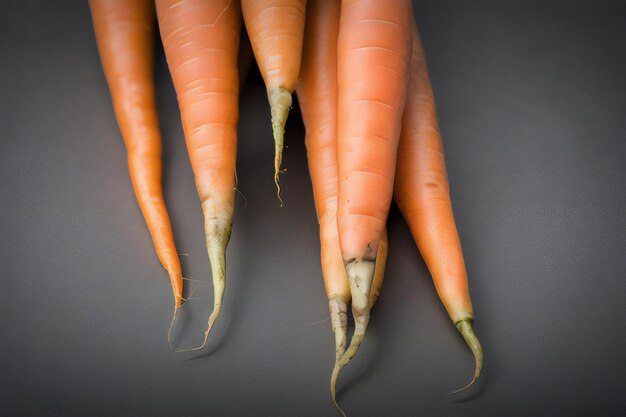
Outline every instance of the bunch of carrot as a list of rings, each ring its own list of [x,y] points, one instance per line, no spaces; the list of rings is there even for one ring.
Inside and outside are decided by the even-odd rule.
[[[203,347],[220,311],[225,285],[225,253],[231,231],[234,207],[239,85],[238,53],[243,19],[267,91],[275,146],[274,175],[278,193],[284,130],[294,91],[298,96],[306,131],[306,146],[320,230],[322,268],[337,351],[331,379],[331,394],[335,402],[335,386],[340,370],[354,357],[364,337],[372,308],[382,284],[388,248],[385,224],[392,199],[396,200],[431,273],[438,293],[450,317],[474,353],[476,364],[473,384],[482,368],[482,349],[472,329],[473,314],[463,257],[451,207],[443,151],[427,68],[409,0],[397,0],[391,3],[372,0],[265,0],[156,0],[156,11],[161,37],[178,99],[186,142],[204,215],[206,240],[214,287],[214,308],[205,331]],[[128,151],[129,168],[135,192],[158,255],[172,282],[176,312],[182,305],[182,273],[161,188],[161,148],[152,75],[154,7],[152,0],[90,0],[97,41],[120,129]],[[347,315],[350,302],[355,325],[351,341],[347,343]]]

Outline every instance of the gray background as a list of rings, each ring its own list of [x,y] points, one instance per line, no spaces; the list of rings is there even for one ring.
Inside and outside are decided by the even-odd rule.
[[[228,279],[223,313],[207,350],[199,354],[171,354],[166,341],[172,301],[169,283],[157,260],[128,179],[125,155],[98,58],[86,2],[4,2],[0,3],[0,267],[3,285],[0,294],[0,414],[15,416],[337,416],[327,391],[334,351],[319,263],[317,228],[303,145],[304,130],[296,107],[289,120],[282,182],[285,207],[281,209],[274,195],[269,115],[259,75],[253,73],[242,96],[238,163],[239,187],[248,199],[237,197],[234,231],[228,253]],[[616,416],[625,414],[626,329],[624,317],[626,289],[626,4],[614,1],[493,2],[489,1],[416,1],[415,10],[429,62],[446,149],[454,207],[465,253],[477,318],[476,329],[486,351],[484,375],[476,389],[453,397],[448,393],[469,380],[473,367],[472,357],[437,299],[428,272],[398,211],[393,207],[389,219],[390,251],[387,276],[364,345],[339,382],[339,400],[351,416]],[[210,282],[200,209],[182,135],[176,100],[161,51],[156,66],[159,106],[165,146],[165,191],[179,249],[187,277]],[[191,302],[180,346],[199,342],[211,290],[196,284],[198,300]]]

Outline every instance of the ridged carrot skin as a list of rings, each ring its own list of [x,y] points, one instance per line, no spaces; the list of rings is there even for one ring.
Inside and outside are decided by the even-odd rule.
[[[429,79],[425,56],[415,25],[413,25],[413,46],[409,94],[404,114],[397,160],[394,199],[408,224],[425,262],[431,273],[436,289],[449,315],[469,345],[475,357],[476,365],[474,377],[470,385],[478,378],[482,367],[483,355],[481,346],[472,329],[474,314],[470,297],[466,272],[461,245],[454,219],[450,197],[442,141],[438,125],[432,89]]]
[[[149,0],[126,1],[122,0],[90,0],[90,6],[100,57],[111,95],[117,120],[127,149],[129,170],[135,194],[149,230],[159,259],[169,275],[174,295],[176,309],[181,306],[183,286],[181,266],[175,245],[172,230],[163,195],[162,184],[162,163],[161,159],[162,147],[157,116],[153,74],[154,34],[154,3]]]
[[[300,81],[297,88],[298,99],[306,131],[306,144],[308,161],[320,231],[322,270],[329,303],[332,329],[335,335],[336,363],[340,360],[345,351],[347,340],[347,306],[351,298],[350,287],[340,249],[337,225],[337,198],[338,194],[337,143],[337,43],[339,27],[340,3],[335,0],[309,1],[307,7],[306,24]],[[387,237],[385,231],[378,248],[374,280],[370,297],[370,307],[374,304],[382,284],[387,254]],[[334,400],[335,396],[335,379],[331,383],[331,392]]]
[[[342,255],[350,282],[355,330],[350,345],[339,362],[335,374],[355,355],[362,340],[369,320],[369,300],[378,245],[384,229],[392,197],[397,149],[408,81],[411,45],[411,23],[412,9],[410,1],[344,0],[341,5],[340,28],[338,42],[338,151],[339,186],[337,222]]]
[[[291,95],[295,90],[300,69],[303,37],[305,22],[306,0],[241,0],[241,5],[246,27],[252,46],[257,63],[265,83],[269,102],[271,109],[272,127],[275,146],[275,182],[279,193],[278,177],[282,160],[282,152],[284,141],[284,128],[292,101]]]
[[[220,313],[225,283],[225,252],[231,233],[234,205],[235,173],[238,111],[238,54],[240,37],[241,15],[239,2],[226,0],[157,0],[157,12],[161,35],[172,78],[177,95],[186,142],[203,211],[206,242],[211,265],[214,290],[214,309],[210,316],[202,347],[206,342],[209,332]]]
[[[306,131],[305,141],[317,215],[320,228],[321,258],[325,284],[329,300],[338,298],[337,302],[346,305],[350,299],[350,291],[339,245],[337,226],[337,197],[338,191],[337,166],[337,40],[339,29],[340,2],[333,0],[309,1],[307,6],[306,23],[300,80],[297,89],[299,103]],[[345,339],[342,344],[345,348]]]

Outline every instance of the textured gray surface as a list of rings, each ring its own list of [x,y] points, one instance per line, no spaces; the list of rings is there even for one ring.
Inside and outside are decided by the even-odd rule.
[[[132,193],[123,149],[99,64],[86,2],[11,2],[0,2],[0,271],[0,331],[3,337],[0,359],[0,415],[15,416],[337,416],[329,397],[328,383],[334,352],[320,271],[316,223],[302,140],[304,131],[296,109],[289,121],[282,183],[285,208],[278,208],[272,177],[272,145],[264,92],[257,74],[247,85],[242,100],[238,167],[240,186],[249,203],[238,197],[233,235],[228,253],[228,279],[223,313],[205,355],[171,354],[165,341],[172,296]],[[575,0],[531,3],[474,1],[418,1],[415,8],[429,61],[445,143],[454,205],[467,262],[477,319],[476,328],[486,351],[484,378],[474,391],[452,397],[448,393],[470,379],[472,357],[437,299],[428,274],[404,222],[394,208],[389,216],[390,254],[386,281],[363,348],[339,381],[339,398],[351,416],[617,416],[626,414],[625,379],[626,207],[626,3]],[[160,112],[166,152],[164,185],[178,245],[187,277],[209,281],[209,265],[204,249],[201,214],[182,135],[173,89],[162,54],[156,62]]]

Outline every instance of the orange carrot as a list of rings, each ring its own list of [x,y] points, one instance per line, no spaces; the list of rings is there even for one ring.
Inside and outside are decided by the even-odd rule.
[[[295,89],[300,68],[306,6],[306,0],[242,0],[241,5],[245,23],[256,59],[267,89],[267,93],[271,111],[273,135],[275,144],[274,178],[279,198],[280,189],[278,177],[282,160],[282,152],[284,141],[284,128],[292,101],[291,95]]]
[[[409,60],[411,47],[410,20],[412,14],[411,1],[397,1],[392,4],[376,0],[343,0],[341,7],[340,27],[338,43],[338,176],[339,186],[337,224],[342,254],[350,284],[355,330],[350,345],[333,371],[337,375],[356,353],[363,339],[370,315],[369,300],[378,245],[384,229],[392,196],[397,148],[408,80]]]
[[[320,231],[322,269],[329,302],[332,328],[335,335],[336,359],[336,366],[345,351],[347,335],[347,304],[351,297],[349,284],[340,249],[337,225],[337,204],[338,186],[337,173],[337,40],[339,29],[340,3],[334,0],[321,0],[308,2],[305,33],[300,81],[297,90],[300,107],[306,129],[306,141],[308,161]],[[387,252],[386,233],[383,234],[376,259],[375,277],[369,305],[374,305],[383,279]],[[331,382],[331,394],[335,401],[335,378]]]
[[[466,271],[460,242],[454,219],[449,192],[443,148],[436,115],[433,95],[423,50],[417,32],[415,24],[413,24],[413,51],[409,93],[404,114],[397,161],[395,187],[395,200],[408,224],[421,253],[430,271],[437,291],[450,317],[463,336],[475,356],[475,373],[470,385],[478,378],[482,367],[483,355],[481,346],[473,331],[472,324],[474,315],[468,287]]]
[[[117,120],[128,152],[128,165],[135,194],[148,227],[160,261],[169,274],[174,294],[176,310],[181,306],[183,285],[181,267],[174,241],[173,234],[162,191],[162,170],[161,155],[162,149],[157,116],[153,78],[153,58],[154,4],[148,0],[127,1],[123,0],[89,0],[96,37],[102,65],[109,87]]]
[[[225,253],[231,232],[234,207],[235,171],[238,113],[238,53],[241,19],[239,3],[231,0],[212,1],[196,0],[157,0],[157,13],[163,43],[179,104],[184,133],[203,211],[206,242],[211,265],[214,290],[214,309],[210,316],[202,345],[198,349],[205,345],[210,331],[220,313],[225,283]]]
[[[324,281],[329,300],[332,327],[335,335],[337,361],[346,349],[347,304],[350,300],[350,289],[340,252],[337,228],[337,155],[336,150],[337,136],[337,40],[339,29],[340,2],[333,0],[308,1],[301,71],[297,91],[299,103],[306,131],[305,141],[317,215],[320,228],[321,258]]]

